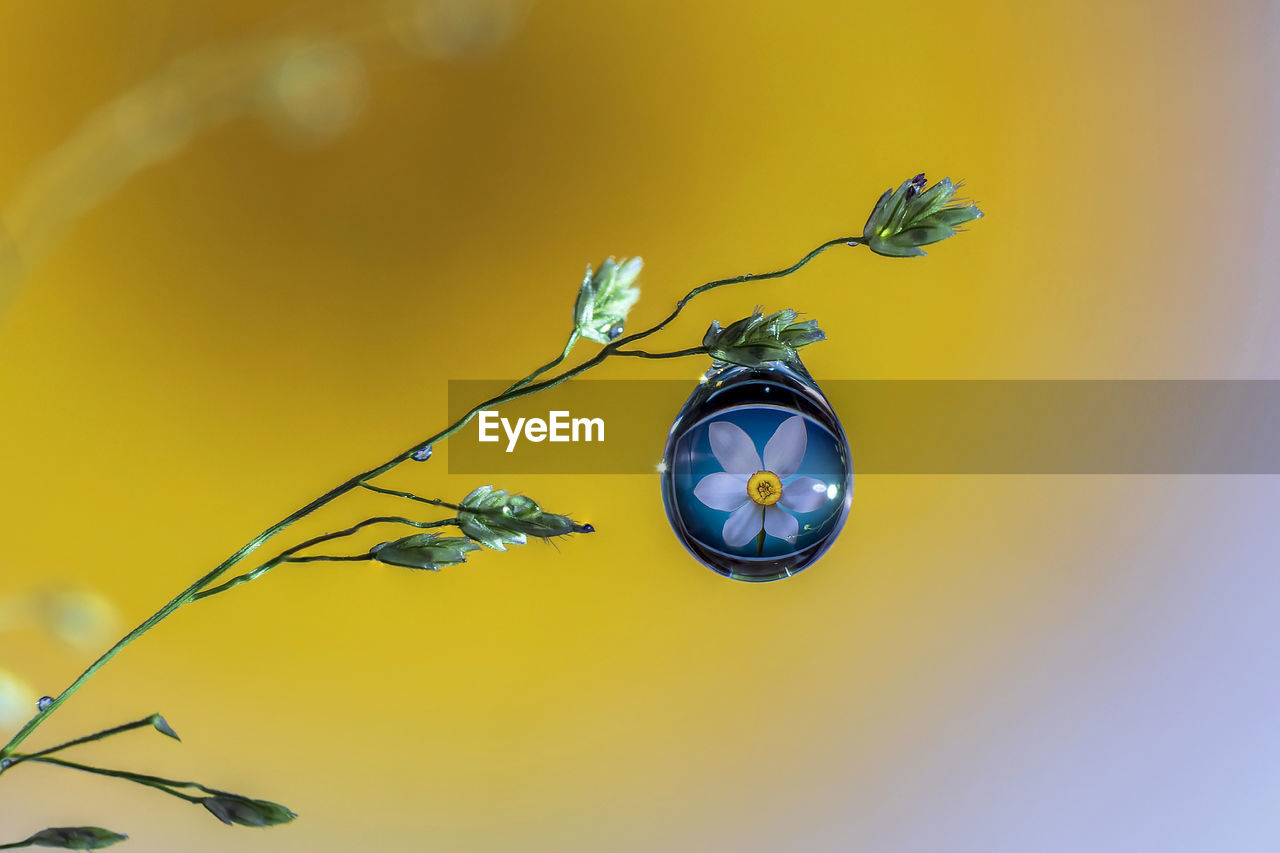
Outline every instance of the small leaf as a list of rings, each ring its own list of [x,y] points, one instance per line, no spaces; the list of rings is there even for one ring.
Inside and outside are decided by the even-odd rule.
[[[500,551],[506,551],[506,545],[523,545],[526,541],[524,534],[508,529],[504,529],[500,524],[489,521],[483,516],[464,511],[459,514],[459,526],[463,533],[486,547]]]
[[[581,327],[591,324],[596,292],[593,283],[593,274],[589,264],[586,269],[586,273],[580,287],[580,291],[576,301],[574,314],[576,326]]]
[[[512,528],[524,534],[541,538],[548,538],[565,535],[575,532],[575,523],[566,516],[542,512],[536,518],[509,519]]]
[[[624,259],[620,264],[610,257],[593,273],[590,267],[580,289],[575,309],[575,325],[579,335],[604,345],[620,336],[629,311],[638,299],[641,291],[632,285],[644,265],[640,258]]]
[[[57,827],[45,829],[27,838],[23,845],[78,850],[86,850],[101,849],[125,840],[128,836],[98,827]]]
[[[197,800],[211,813],[225,824],[258,827],[278,825],[290,822],[296,818],[296,814],[284,806],[273,802],[253,799],[232,794],[221,794]]]
[[[983,217],[983,212],[975,206],[969,206],[949,208],[939,211],[931,216],[928,220],[930,224],[934,224],[953,227],[967,223]]]
[[[942,225],[937,226],[920,226],[907,229],[885,240],[892,246],[908,247],[928,245],[948,238],[954,235],[954,229]]]
[[[910,227],[935,214],[949,204],[957,189],[956,185],[947,177],[940,181],[911,200],[908,204],[904,227]]]
[[[487,494],[493,490],[492,485],[484,485],[475,489],[462,499],[461,506],[471,508],[478,507],[480,502]]]
[[[515,518],[522,519],[535,518],[543,512],[535,500],[522,495],[512,495],[503,509],[504,514]]]
[[[864,236],[869,237],[883,229],[888,222],[888,203],[893,194],[893,190],[888,188],[880,197],[873,209],[864,227]]]
[[[371,555],[377,560],[386,564],[409,568],[437,571],[440,567],[460,564],[466,561],[465,553],[479,549],[479,545],[465,537],[443,537],[433,533],[423,533],[380,544],[371,549]]]
[[[154,728],[159,732],[176,740],[181,741],[181,739],[174,729],[168,723],[163,716],[157,713],[152,716],[151,721]]]

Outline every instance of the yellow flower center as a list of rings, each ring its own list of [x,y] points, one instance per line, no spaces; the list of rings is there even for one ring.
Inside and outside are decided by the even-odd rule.
[[[770,506],[776,503],[782,495],[782,485],[778,476],[771,471],[759,471],[750,477],[747,486],[747,493],[751,500],[760,506]]]

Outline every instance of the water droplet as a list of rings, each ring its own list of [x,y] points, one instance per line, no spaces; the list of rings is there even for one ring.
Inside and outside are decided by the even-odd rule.
[[[577,528],[575,532],[586,533],[592,533],[596,532],[594,526],[588,523],[584,524],[576,525]]]
[[[42,712],[51,706],[54,700],[53,697],[45,695],[39,698],[36,704],[38,711]]]
[[[433,451],[432,445],[426,445],[413,453],[411,458],[417,461],[424,462],[428,460],[432,457]]]
[[[853,476],[848,440],[829,402],[802,365],[775,364],[756,368],[729,366],[713,372],[705,383],[699,383],[679,413],[666,445],[661,483],[665,510],[676,536],[696,559],[723,576],[746,581],[769,581],[788,577],[812,564],[830,547],[844,525],[850,507]],[[759,494],[747,491],[753,481]]]
[[[0,759],[0,770],[6,770],[12,765],[13,761],[11,758]]]
[[[622,323],[618,323],[611,326],[606,335],[610,340],[614,340],[621,336],[624,330],[624,326]]]

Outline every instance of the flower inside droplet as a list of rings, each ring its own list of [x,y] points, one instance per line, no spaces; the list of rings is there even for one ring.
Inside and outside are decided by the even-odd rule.
[[[761,470],[752,475],[749,479],[747,485],[747,493],[751,500],[760,506],[771,506],[779,501],[782,495],[782,485],[779,477],[771,471]]]

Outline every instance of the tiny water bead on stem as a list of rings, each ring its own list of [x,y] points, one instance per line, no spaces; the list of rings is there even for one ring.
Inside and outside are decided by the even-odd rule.
[[[922,174],[880,199],[860,237],[845,236],[822,243],[788,267],[760,274],[746,274],[708,282],[687,292],[664,319],[644,330],[625,335],[627,316],[641,294],[635,283],[643,266],[640,258],[604,261],[596,271],[588,267],[574,301],[571,327],[561,352],[495,397],[478,403],[452,424],[364,472],[354,475],[257,534],[113,644],[59,694],[41,698],[34,716],[0,749],[0,776],[29,761],[135,782],[200,805],[223,821],[248,826],[268,826],[293,820],[293,813],[282,806],[184,782],[78,764],[53,757],[51,753],[147,725],[176,738],[159,715],[32,753],[21,753],[18,748],[85,683],[122,650],[185,605],[233,590],[281,566],[320,561],[379,562],[408,568],[436,570],[465,562],[467,555],[482,549],[503,551],[532,537],[545,539],[594,532],[594,526],[542,509],[533,499],[483,485],[455,503],[376,485],[372,482],[406,461],[429,461],[435,446],[464,428],[479,412],[552,388],[584,374],[614,356],[655,359],[711,355],[722,384],[736,371],[804,374],[796,353],[800,348],[825,338],[813,321],[800,321],[790,309],[766,316],[758,312],[724,329],[714,323],[701,345],[662,353],[626,348],[663,330],[699,295],[730,285],[781,279],[798,272],[830,248],[868,245],[879,254],[900,257],[920,255],[917,247],[952,236],[957,226],[982,215],[975,207],[953,201],[954,187],[949,180],[926,190]],[[784,543],[806,539],[812,532],[809,522],[801,526],[791,512],[803,514],[818,492],[785,461],[774,460],[768,443],[754,470],[724,467],[721,471],[743,477],[737,495],[759,518],[717,526],[723,543],[741,541],[742,531],[757,530],[757,553],[765,553],[767,536]],[[453,513],[448,518],[422,519],[405,516],[377,516],[286,548],[251,570],[224,581],[230,571],[291,526],[358,488]],[[124,840],[124,835],[92,827],[50,828],[19,842],[0,844],[0,849],[38,845],[90,850]],[[424,530],[350,555],[302,554],[318,544],[339,540],[377,524],[398,524]],[[599,345],[599,350],[573,367],[561,368],[584,339]],[[827,501],[848,501],[847,493],[830,482],[825,493]],[[730,498],[705,491],[709,499],[727,507]],[[454,526],[462,536],[445,536],[434,529]]]

